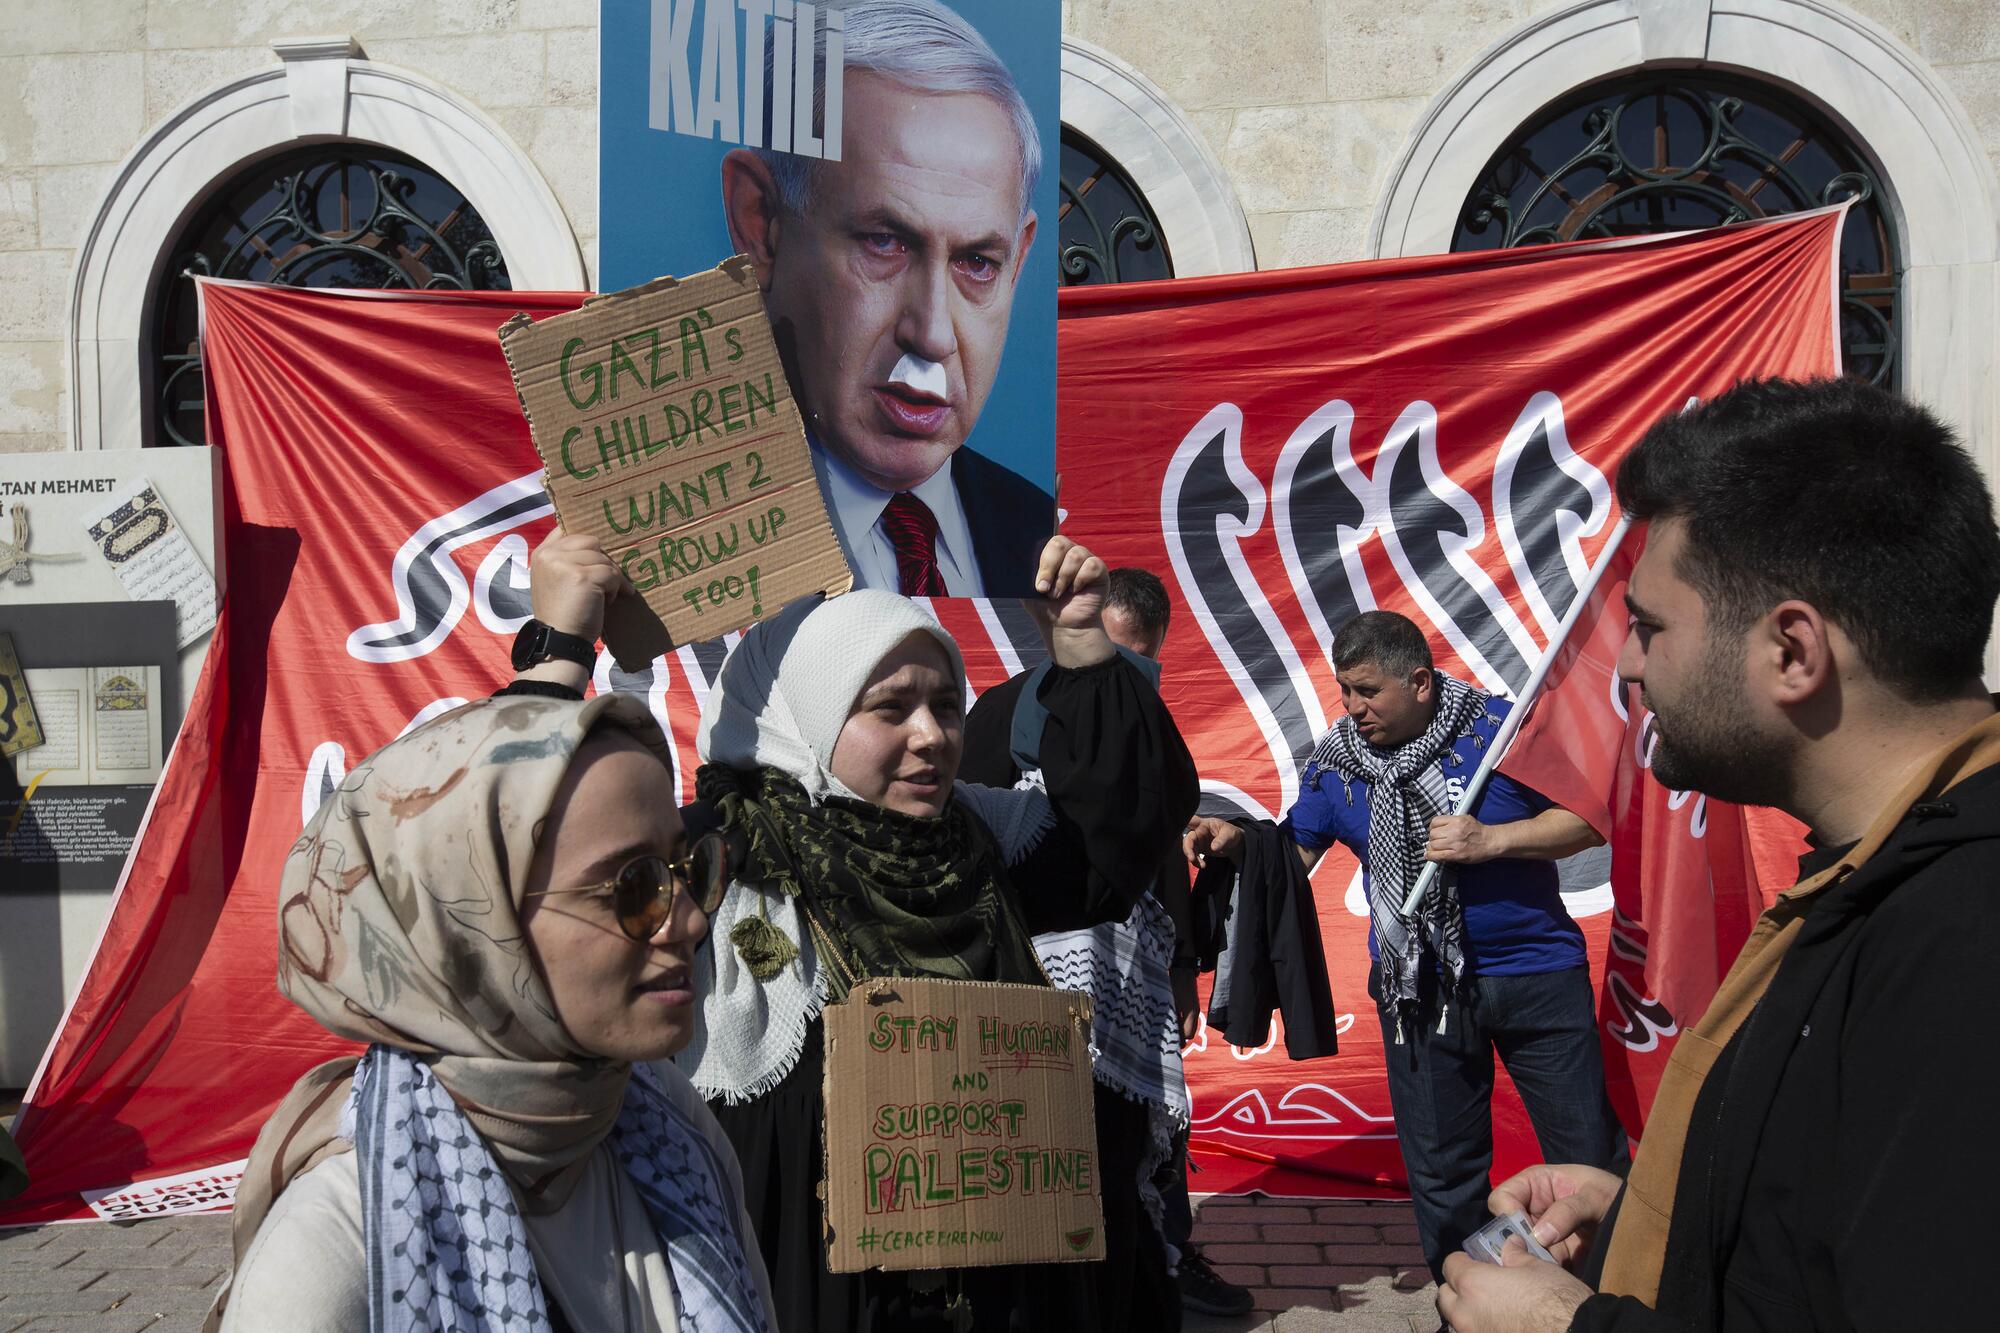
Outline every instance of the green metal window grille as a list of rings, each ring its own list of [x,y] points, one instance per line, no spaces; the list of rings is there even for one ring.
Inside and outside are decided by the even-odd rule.
[[[1530,122],[1486,165],[1465,202],[1451,248],[1460,251],[1699,228],[1801,211],[1853,199],[1843,237],[1841,260],[1841,337],[1846,372],[1892,387],[1899,382],[1898,329],[1902,268],[1898,238],[1881,177],[1858,145],[1827,118],[1781,90],[1746,80],[1679,73],[1620,76],[1566,99]]]
[[[485,222],[457,189],[415,159],[370,146],[334,144],[294,150],[246,169],[214,194],[183,231],[170,259],[156,305],[153,402],[158,406],[155,444],[189,445],[205,442],[204,405],[195,274],[314,288],[504,290],[510,287],[505,260]]]
[[[1111,157],[1090,140],[1066,126],[1062,129],[1059,224],[1061,282],[1065,287],[1174,277],[1171,256],[1157,219],[1138,187]]]

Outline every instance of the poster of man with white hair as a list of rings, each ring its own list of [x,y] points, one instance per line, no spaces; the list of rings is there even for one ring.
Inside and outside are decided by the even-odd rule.
[[[1060,0],[603,0],[600,88],[600,283],[605,292],[709,268],[736,252],[753,259],[790,384],[804,418],[818,479],[857,585],[921,596],[1028,595],[1042,543],[1055,528],[1055,334],[1060,52]]]

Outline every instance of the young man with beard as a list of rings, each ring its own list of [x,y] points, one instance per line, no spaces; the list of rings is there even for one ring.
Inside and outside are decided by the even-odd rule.
[[[1619,503],[1651,530],[1628,587],[1632,627],[1619,667],[1658,723],[1652,773],[1668,786],[1789,811],[1812,831],[1799,882],[1762,916],[1706,1014],[1675,1043],[1628,1183],[1580,1165],[1534,1167],[1493,1192],[1491,1209],[1527,1211],[1539,1238],[1572,1272],[1509,1249],[1504,1267],[1450,1259],[1439,1309],[1459,1333],[1966,1329],[1994,1323],[1981,1272],[1990,1259],[1987,1224],[2000,1193],[1993,1014],[2000,1011],[2000,720],[1980,678],[2000,577],[2000,542],[1987,483],[1966,451],[1928,411],[1858,380],[1750,383],[1655,426],[1620,469]]]
[[[1627,1161],[1626,1139],[1606,1096],[1583,936],[1563,906],[1555,861],[1601,842],[1586,821],[1505,775],[1494,775],[1468,815],[1451,814],[1511,705],[1436,669],[1421,628],[1401,614],[1373,610],[1350,621],[1335,636],[1332,655],[1346,713],[1321,739],[1300,779],[1300,796],[1280,826],[1197,818],[1183,841],[1190,861],[1220,856],[1246,868],[1245,839],[1283,840],[1308,872],[1336,840],[1360,858],[1372,918],[1369,993],[1378,1002],[1394,1117],[1423,1247],[1434,1276],[1484,1220],[1492,1153],[1491,1106],[1496,1052],[1510,1072],[1547,1156],[1620,1171]],[[1426,861],[1445,863],[1414,916],[1403,916],[1402,903]],[[1282,856],[1259,856],[1244,876],[1295,873]]]

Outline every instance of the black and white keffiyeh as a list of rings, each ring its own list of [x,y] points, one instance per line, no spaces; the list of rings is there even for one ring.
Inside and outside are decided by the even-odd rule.
[[[1338,776],[1344,785],[1359,780],[1370,784],[1367,870],[1370,882],[1370,910],[1378,947],[1382,1006],[1396,1015],[1399,1042],[1404,1015],[1416,1006],[1422,950],[1428,942],[1445,973],[1447,999],[1461,987],[1465,975],[1464,922],[1453,869],[1445,865],[1432,880],[1415,914],[1405,917],[1401,905],[1424,867],[1430,819],[1450,812],[1444,766],[1460,762],[1453,748],[1458,739],[1470,733],[1487,708],[1488,693],[1436,670],[1437,706],[1429,726],[1417,737],[1393,748],[1381,748],[1362,740],[1351,717],[1342,716],[1319,741],[1310,759],[1314,767]]]
[[[1034,937],[1035,949],[1052,986],[1085,991],[1092,997],[1092,1045],[1094,1078],[1121,1094],[1166,1112],[1176,1127],[1185,1127],[1189,1118],[1189,1104],[1180,1052],[1178,1014],[1173,999],[1170,969],[1175,939],[1173,921],[1150,893],[1139,900],[1126,919],[1074,930],[1041,933]]]

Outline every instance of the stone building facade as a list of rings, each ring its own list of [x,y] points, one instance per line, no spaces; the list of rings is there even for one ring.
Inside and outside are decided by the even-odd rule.
[[[1311,264],[1448,249],[1480,172],[1546,107],[1580,88],[1657,72],[1723,76],[1810,107],[1874,167],[1896,246],[1898,381],[1972,431],[1994,463],[2000,416],[1992,341],[2000,305],[2000,0],[1411,0],[1398,6],[1343,0],[1065,0],[1064,120],[1143,195],[1179,275]],[[0,451],[117,448],[157,442],[158,316],[183,228],[243,166],[302,143],[360,140],[415,156],[463,193],[490,225],[516,288],[589,286],[596,256],[596,0],[74,0],[58,5],[1,0],[0,78],[15,94],[0,104]]]

